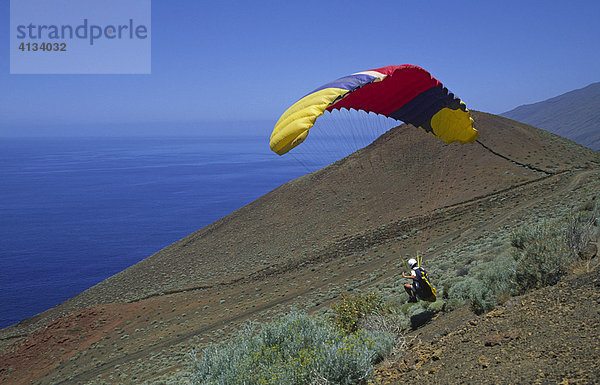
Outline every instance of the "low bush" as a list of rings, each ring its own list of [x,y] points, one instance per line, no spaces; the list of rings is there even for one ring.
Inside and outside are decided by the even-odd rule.
[[[565,240],[565,228],[558,222],[550,223],[544,222],[523,230],[513,238],[513,245],[517,244],[513,254],[517,265],[515,273],[516,282],[520,293],[524,293],[529,290],[555,284],[567,272],[567,267],[573,260],[573,254]],[[527,239],[523,242],[514,242],[514,239]]]
[[[573,263],[577,250],[582,246],[572,246],[582,244],[582,238],[587,240],[591,221],[584,219],[593,215],[581,214],[567,220],[548,222],[542,222],[536,225],[524,227],[515,232],[511,238],[512,252],[512,258],[508,255],[499,256],[496,260],[479,266],[476,272],[459,281],[448,281],[451,286],[447,288],[449,297],[470,302],[472,309],[478,314],[489,311],[495,307],[501,299],[557,283],[566,272],[569,265]]]
[[[509,254],[504,254],[487,264],[485,268],[476,277],[487,284],[496,297],[504,297],[518,294],[515,288],[515,277],[517,264]]]
[[[428,310],[436,313],[444,310],[446,306],[446,302],[438,299],[436,302],[430,303],[428,304],[427,309]]]
[[[359,323],[361,319],[368,315],[378,313],[384,311],[385,309],[383,298],[373,293],[367,294],[359,294],[352,296],[342,296],[342,300],[336,303],[332,306],[334,313],[334,317],[333,322],[340,330],[346,333],[353,333],[357,331],[359,327]]]
[[[449,312],[450,312],[457,309],[461,307],[465,304],[465,301],[461,299],[455,298],[451,298],[447,300],[444,311]]]
[[[449,297],[469,302],[474,312],[479,314],[495,306],[496,302],[491,289],[485,286],[485,283],[474,277],[468,277],[456,283],[449,289]]]
[[[477,273],[453,284],[449,289],[449,297],[469,302],[473,311],[478,314],[486,312],[493,309],[498,303],[499,298],[512,294],[517,294],[515,291],[515,262],[507,255],[503,255],[497,259],[482,266]]]
[[[575,257],[583,257],[582,252],[597,235],[598,218],[600,218],[600,208],[595,200],[586,202],[588,203],[580,209],[580,213],[572,213],[567,222],[565,234],[565,241]]]
[[[406,337],[404,331],[411,326],[411,319],[397,309],[395,311],[391,311],[380,314],[373,314],[365,316],[360,322],[360,329],[373,332],[377,332],[389,334],[395,338],[392,354],[397,355],[401,354],[406,348]]]
[[[412,303],[408,302],[401,306],[400,311],[404,314],[408,316],[411,312],[413,312],[415,308],[419,307],[420,309],[420,305],[416,303]]]
[[[199,357],[192,351],[192,383],[197,385],[264,384],[307,384],[319,380],[325,383],[346,384],[362,383],[372,375],[372,365],[391,352],[394,344],[394,338],[391,334],[365,331],[347,335],[325,321],[300,313],[292,312],[273,322],[262,325],[252,324],[241,330],[231,341],[211,346],[204,350]]]

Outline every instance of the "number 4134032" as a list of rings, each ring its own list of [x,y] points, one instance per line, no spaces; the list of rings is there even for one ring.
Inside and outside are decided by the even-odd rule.
[[[63,52],[67,51],[66,43],[26,43],[22,42],[18,47],[18,49],[24,52],[26,51],[31,52],[41,51],[50,52],[54,51],[57,52]]]

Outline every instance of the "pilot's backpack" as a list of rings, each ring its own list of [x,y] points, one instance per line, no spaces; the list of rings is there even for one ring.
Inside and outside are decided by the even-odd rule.
[[[428,278],[427,272],[421,267],[417,267],[414,271],[416,276],[417,284],[418,289],[416,294],[421,300],[429,302],[435,302],[437,298],[436,288],[432,286]]]

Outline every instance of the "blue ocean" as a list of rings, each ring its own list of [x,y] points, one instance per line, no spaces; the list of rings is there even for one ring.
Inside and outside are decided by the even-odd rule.
[[[269,151],[265,135],[248,135],[234,140],[230,137],[146,138],[93,138],[1,139],[0,147],[0,329],[47,310],[210,223],[230,213],[282,184],[307,172],[306,166],[290,157],[279,157]]]

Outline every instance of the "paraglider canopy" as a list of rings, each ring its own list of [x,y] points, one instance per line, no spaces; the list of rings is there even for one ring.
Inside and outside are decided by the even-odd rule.
[[[337,79],[316,89],[299,100],[285,111],[276,124],[270,139],[270,148],[279,155],[283,155],[304,141],[315,122],[326,111],[345,109],[352,109],[379,114],[414,125],[421,128],[447,143],[457,142],[464,143],[475,141],[479,135],[473,127],[473,121],[465,104],[446,89],[442,84],[425,70],[415,65],[396,65],[360,72]]]

